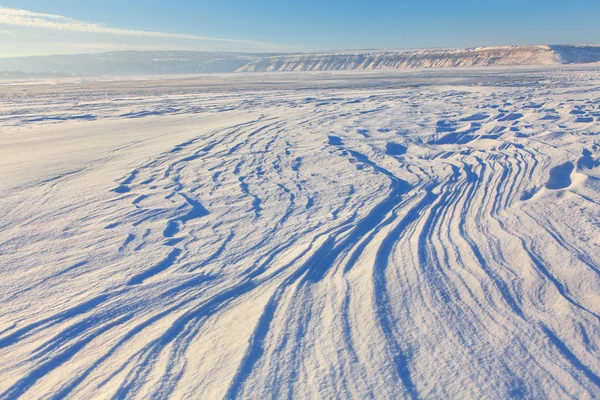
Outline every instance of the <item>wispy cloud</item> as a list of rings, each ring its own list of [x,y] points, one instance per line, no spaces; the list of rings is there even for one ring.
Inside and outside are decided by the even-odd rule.
[[[245,51],[278,51],[293,50],[284,46],[257,41],[208,37],[189,34],[150,31],[125,29],[106,26],[102,24],[87,22],[59,15],[34,12],[26,10],[3,7],[0,7],[0,27],[13,28],[23,30],[41,30],[54,32],[64,38],[65,34],[71,33],[75,42],[80,41],[81,35],[111,37],[115,38],[115,47],[127,47],[127,38],[132,39],[135,46],[139,46],[144,39],[158,39],[168,43],[169,47],[173,47],[176,41],[180,48],[201,49],[204,44],[207,50],[215,51],[220,48],[224,51],[237,51],[241,49]],[[0,28],[0,34],[10,34],[14,37],[14,31],[8,30],[2,31]]]

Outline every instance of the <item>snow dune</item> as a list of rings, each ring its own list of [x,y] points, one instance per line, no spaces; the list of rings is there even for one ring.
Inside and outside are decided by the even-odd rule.
[[[415,73],[411,74],[266,75],[117,81],[56,81],[0,86],[0,169],[0,271],[0,398],[491,398],[599,398],[600,389],[600,73],[595,69]]]

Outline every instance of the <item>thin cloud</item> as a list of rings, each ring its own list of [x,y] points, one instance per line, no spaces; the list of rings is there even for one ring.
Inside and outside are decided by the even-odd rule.
[[[74,19],[59,15],[40,13],[19,9],[0,7],[0,25],[6,25],[39,29],[47,29],[57,31],[113,35],[125,37],[152,38],[175,39],[181,39],[195,41],[200,41],[219,42],[233,44],[249,45],[262,48],[269,48],[282,47],[273,44],[257,41],[217,38],[186,34],[135,30],[108,27],[100,24],[87,22]]]

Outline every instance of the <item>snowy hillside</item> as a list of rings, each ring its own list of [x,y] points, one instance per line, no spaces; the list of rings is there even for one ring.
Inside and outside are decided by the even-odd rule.
[[[305,399],[346,398],[600,398],[600,70],[566,68],[560,71],[457,70],[438,72],[255,75],[251,74],[177,79],[52,80],[0,85],[0,207],[3,211],[0,230],[0,399],[298,398]]]
[[[583,45],[579,46],[568,46],[565,45],[561,46],[548,46],[552,51],[558,55],[561,64],[574,64],[591,63],[600,62],[600,46]]]
[[[458,67],[489,66],[553,65],[571,63],[584,63],[600,61],[600,46],[513,46],[511,47],[484,47],[468,49],[446,49],[352,52],[345,52],[287,55],[257,58],[238,70],[242,72],[304,71],[357,70],[391,69],[438,68]]]

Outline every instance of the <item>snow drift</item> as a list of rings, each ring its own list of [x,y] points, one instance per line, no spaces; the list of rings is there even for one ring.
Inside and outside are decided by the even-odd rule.
[[[413,399],[600,398],[600,71],[587,68],[565,70],[408,72],[404,74],[364,73],[264,75],[247,74],[173,79],[66,80],[0,85],[0,210],[0,399],[123,399],[408,398]]]

